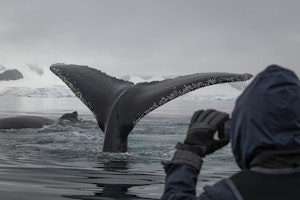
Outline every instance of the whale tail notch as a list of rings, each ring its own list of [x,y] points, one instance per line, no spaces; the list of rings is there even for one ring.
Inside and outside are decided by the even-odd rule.
[[[228,82],[245,81],[251,78],[252,74],[217,73],[199,73],[187,75],[161,81],[147,82],[135,84],[109,76],[99,70],[85,66],[75,65],[55,64],[50,67],[50,70],[66,83],[74,93],[94,114],[102,131],[105,133],[105,138],[103,151],[116,152],[127,152],[127,137],[130,132],[138,121],[147,114],[153,110],[178,97],[187,93],[206,86]]]

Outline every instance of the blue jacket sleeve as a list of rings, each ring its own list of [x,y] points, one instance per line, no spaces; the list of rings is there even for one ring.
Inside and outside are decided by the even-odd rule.
[[[208,186],[204,187],[204,192],[198,196],[196,196],[196,187],[197,179],[199,172],[199,170],[192,166],[187,164],[178,162],[171,161],[164,164],[166,174],[164,194],[162,195],[161,200],[203,200],[224,199],[228,199],[232,200],[237,199],[232,191],[232,188],[229,179],[224,179],[217,183],[213,186]]]
[[[164,193],[162,197],[161,196],[161,200],[175,200],[179,199],[192,200],[203,200],[207,198],[197,197],[196,196],[196,187],[197,179],[199,172],[197,169],[187,164],[172,161],[164,164],[165,172],[166,172],[165,187]]]

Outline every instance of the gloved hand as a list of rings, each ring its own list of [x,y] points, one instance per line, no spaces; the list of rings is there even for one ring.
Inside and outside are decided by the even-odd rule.
[[[210,109],[211,110],[202,110],[196,111],[192,117],[187,134],[183,144],[179,142],[176,147],[179,150],[185,150],[190,151],[196,154],[201,157],[211,153],[218,149],[222,148],[224,146],[229,143],[229,139],[225,139],[224,132],[224,123],[229,119],[229,115],[226,113]],[[214,135],[218,130],[218,139],[214,139]]]

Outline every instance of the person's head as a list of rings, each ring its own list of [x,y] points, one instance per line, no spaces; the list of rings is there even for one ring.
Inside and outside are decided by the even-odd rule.
[[[242,169],[249,168],[250,161],[258,154],[266,150],[289,150],[300,149],[300,83],[298,78],[293,71],[275,65],[271,65],[257,75],[237,100],[232,114],[230,135],[233,153],[238,164]]]

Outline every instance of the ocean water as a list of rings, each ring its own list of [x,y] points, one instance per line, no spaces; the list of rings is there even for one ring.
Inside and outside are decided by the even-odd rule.
[[[184,139],[191,115],[198,109],[213,108],[231,113],[234,103],[234,99],[228,100],[197,100],[178,98],[166,104],[145,116],[136,126],[128,138],[128,153],[102,153],[102,148],[104,136],[98,126],[92,113],[76,97],[54,98],[40,98],[9,96],[0,96],[0,118],[4,117],[22,115],[36,115],[56,119],[66,112],[78,111],[81,122],[75,125],[68,124],[64,125],[55,124],[38,129],[8,130],[0,130],[0,193],[1,199],[10,200],[59,199],[82,199],[86,200],[103,199],[159,199],[163,192],[165,175],[161,164],[161,160],[170,160],[173,156],[175,143]],[[228,145],[212,155],[205,158],[202,170],[198,180],[197,189],[199,194],[203,186],[212,184],[224,177],[229,176],[238,170],[229,146]]]

